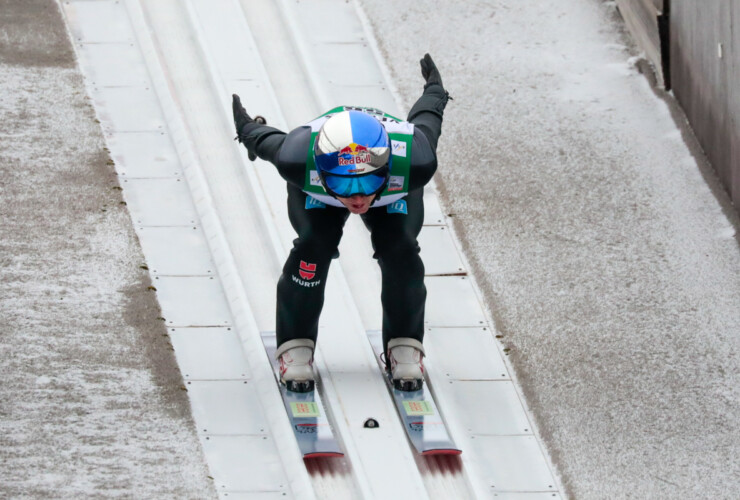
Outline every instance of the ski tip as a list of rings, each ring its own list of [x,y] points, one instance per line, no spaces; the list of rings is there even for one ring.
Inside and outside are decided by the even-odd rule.
[[[333,458],[342,457],[345,455],[340,452],[312,452],[303,455],[304,459],[327,458]]]
[[[423,451],[421,454],[424,456],[447,455],[458,456],[462,454],[462,450],[454,449],[431,449]]]

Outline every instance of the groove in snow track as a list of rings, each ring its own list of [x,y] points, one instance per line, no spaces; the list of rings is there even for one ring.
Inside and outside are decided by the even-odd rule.
[[[418,498],[426,497],[424,486],[420,478],[383,381],[375,366],[374,358],[364,339],[364,329],[350,299],[336,285],[327,289],[327,302],[337,305],[336,309],[325,310],[316,364],[321,376],[328,406],[335,409],[342,408],[342,415],[335,420],[351,463],[363,465],[354,469],[354,477],[365,497],[375,497],[390,493]],[[261,58],[245,59],[243,73],[239,73],[239,63],[226,51],[218,50],[220,44],[236,43],[240,47],[252,47],[253,43],[248,36],[249,31],[238,26],[231,32],[219,20],[238,17],[233,9],[235,2],[226,2],[216,5],[194,0],[187,3],[191,18],[217,93],[230,97],[229,86],[236,86],[246,78],[268,85],[270,81],[282,81],[290,76],[284,70],[279,74],[249,74],[256,68],[262,70]],[[285,206],[285,186],[270,166],[255,170],[267,195],[261,204],[263,216],[270,218],[270,214],[283,211]],[[268,91],[273,101],[261,99],[253,104],[254,96],[247,92],[237,92],[244,95],[246,105],[253,109],[259,105],[261,112],[285,128],[277,95]],[[287,223],[287,214],[280,214],[280,219],[269,221],[283,230],[281,242],[275,242],[275,250],[282,260],[287,254],[293,235]],[[361,424],[368,417],[368,411],[381,422],[381,429],[365,429]],[[261,11],[247,19],[258,19],[264,24],[270,13]],[[341,283],[341,271],[335,267],[329,282]],[[281,66],[293,74],[300,65],[290,66],[283,58]],[[230,110],[227,104],[224,116],[226,124],[231,125]],[[355,334],[355,340],[349,344],[346,340],[349,330]],[[226,81],[230,72],[237,75],[230,83]],[[241,5],[254,10],[255,4],[250,2]],[[332,346],[335,350],[327,356],[327,346]],[[284,58],[289,52],[289,45],[283,52]],[[268,23],[274,29],[279,23]],[[305,99],[303,103],[310,103],[313,99]],[[278,43],[273,35],[271,43]]]

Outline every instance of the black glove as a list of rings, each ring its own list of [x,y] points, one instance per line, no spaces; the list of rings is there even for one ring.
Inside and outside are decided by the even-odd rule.
[[[425,89],[428,85],[436,84],[442,86],[442,80],[438,70],[434,62],[428,52],[420,61],[422,75],[426,81]]]
[[[237,135],[237,139],[242,142],[240,135],[242,130],[245,125],[254,121],[246,111],[241,103],[239,96],[236,94],[232,94],[233,99],[232,104],[233,117]]]
[[[247,112],[241,103],[239,96],[237,94],[233,94],[232,108],[234,123],[237,135],[236,140],[243,144],[241,133],[242,130],[247,124],[255,122],[261,124],[266,124],[266,120],[262,116],[257,116],[253,119]],[[248,150],[248,158],[252,161],[256,160],[257,156],[254,152]]]

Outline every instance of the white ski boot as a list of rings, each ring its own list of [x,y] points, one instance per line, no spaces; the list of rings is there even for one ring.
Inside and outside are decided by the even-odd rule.
[[[423,382],[423,361],[424,351],[422,343],[412,338],[397,338],[391,339],[388,343],[388,361],[392,379],[395,388],[404,391],[416,391],[421,389]]]
[[[281,383],[285,384],[288,390],[295,392],[309,392],[314,390],[315,382],[312,365],[313,361],[314,341],[307,339],[295,339],[283,343],[277,350],[276,357],[279,361],[280,379]]]

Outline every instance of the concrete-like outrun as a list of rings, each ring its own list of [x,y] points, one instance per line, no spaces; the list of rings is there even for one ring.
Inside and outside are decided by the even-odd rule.
[[[249,161],[233,140],[229,95],[239,92],[248,110],[287,130],[338,104],[368,105],[403,115],[391,91],[372,36],[354,4],[342,1],[309,2],[233,0],[99,0],[69,0],[61,3],[142,246],[187,387],[199,436],[219,495],[230,498],[352,498],[472,498],[559,498],[558,479],[533,428],[471,277],[450,233],[433,189],[428,190],[426,220],[421,239],[429,292],[427,321],[428,375],[463,458],[431,461],[412,454],[364,332],[380,329],[379,276],[365,232],[356,217],[348,224],[339,260],[330,273],[316,362],[336,432],[340,434],[347,457],[305,467],[293,439],[259,335],[274,328],[274,287],[293,235],[285,211],[285,186],[269,164]],[[366,429],[361,425],[367,417],[377,418],[380,428]]]

